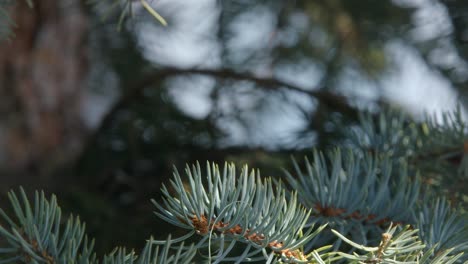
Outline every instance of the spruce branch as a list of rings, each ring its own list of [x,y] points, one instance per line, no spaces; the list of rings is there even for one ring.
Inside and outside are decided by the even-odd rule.
[[[441,194],[447,195],[451,201],[457,203],[463,207],[468,208],[468,197],[463,187],[468,178],[468,137],[466,133],[468,126],[463,120],[461,111],[459,107],[455,112],[443,113],[439,119],[429,116],[418,122],[401,112],[390,110],[384,111],[377,116],[370,113],[361,113],[358,126],[346,130],[345,135],[348,140],[341,145],[362,153],[367,152],[390,156],[396,168],[400,167],[399,160],[406,160],[411,171],[420,171],[423,182],[437,190]]]
[[[179,264],[194,263],[193,259],[196,253],[192,245],[187,248],[184,247],[184,243],[178,246],[176,252],[171,252],[171,238],[170,235],[163,246],[154,246],[154,239],[151,237],[146,244],[140,255],[136,255],[132,250],[129,254],[125,248],[117,248],[108,255],[104,257],[102,264]]]
[[[424,243],[429,247],[433,248],[435,257],[442,254],[447,250],[451,250],[451,254],[457,254],[465,252],[468,252],[468,215],[450,207],[449,203],[444,198],[437,198],[423,204],[414,217],[414,222],[417,223],[417,227],[419,230],[419,235]],[[462,261],[468,261],[468,254],[464,254],[461,258]]]
[[[188,230],[187,235],[179,239],[174,239],[174,243],[196,235],[201,237],[195,247],[208,252],[206,257],[215,264],[224,261],[233,261],[237,263],[246,260],[279,260],[289,263],[301,263],[309,261],[301,249],[304,245],[316,236],[325,226],[325,224],[314,230],[313,226],[304,228],[311,212],[300,206],[294,193],[288,200],[285,191],[281,185],[274,186],[270,178],[262,179],[259,174],[253,171],[249,172],[247,167],[243,168],[240,175],[236,175],[235,165],[226,164],[221,172],[217,164],[207,165],[206,177],[202,176],[199,164],[191,168],[186,167],[187,185],[176,170],[170,186],[175,190],[173,195],[165,185],[162,189],[163,197],[163,205],[153,201],[158,210],[155,214],[170,223]],[[246,245],[243,253],[232,258],[229,254],[237,242]]]
[[[339,228],[342,234],[352,234],[352,240],[365,242],[369,239],[375,239],[391,222],[398,223],[409,223],[419,196],[420,183],[416,180],[412,180],[408,177],[405,164],[401,163],[400,170],[395,172],[388,156],[379,157],[370,153],[357,154],[350,150],[343,152],[339,148],[325,155],[317,151],[313,152],[313,162],[305,161],[305,173],[299,166],[297,162],[293,160],[295,169],[294,175],[286,171],[286,180],[293,190],[297,190],[300,202],[313,211],[309,224],[322,224],[327,223],[333,228]],[[339,248],[341,242],[328,235],[319,240],[334,241],[335,249]]]
[[[417,229],[413,229],[408,225],[403,228],[395,227],[390,226],[381,236],[381,240],[378,247],[370,247],[358,244],[347,238],[335,230],[331,231],[338,237],[354,248],[362,252],[361,254],[355,251],[351,254],[341,252],[337,253],[350,261],[347,263],[376,263],[421,264],[429,263],[434,264],[441,264],[454,263],[460,258],[461,254],[455,255],[450,254],[452,250],[447,250],[435,258],[430,258],[433,253],[433,247],[426,251],[426,247],[419,238]]]
[[[3,219],[0,225],[0,234],[6,241],[6,245],[0,248],[1,263],[40,263],[81,264],[97,263],[93,251],[93,242],[88,240],[85,234],[85,225],[76,217],[70,216],[66,222],[64,229],[61,224],[62,218],[61,210],[57,203],[56,197],[54,196],[47,200],[43,192],[35,192],[34,200],[34,204],[31,205],[23,189],[19,189],[20,199],[13,190],[8,194],[16,219],[11,218],[0,208],[0,214]]]
[[[63,226],[61,215],[61,210],[57,203],[56,196],[46,199],[44,192],[35,192],[34,202],[32,206],[23,189],[19,189],[19,198],[13,190],[8,194],[16,219],[10,218],[2,208],[0,214],[3,220],[0,224],[0,236],[6,244],[0,246],[0,263],[69,264],[165,264],[190,263],[197,252],[192,245],[187,247],[182,243],[177,250],[171,250],[171,237],[160,246],[154,246],[154,239],[150,238],[139,256],[133,252],[127,253],[126,248],[118,248],[105,257],[102,262],[98,262],[93,251],[93,241],[89,241],[85,234],[85,225],[76,217],[70,216]]]
[[[421,148],[423,144],[422,137],[426,138],[420,125],[413,121],[403,112],[389,109],[382,111],[377,115],[365,112],[359,113],[358,126],[352,128],[346,135],[348,147],[355,148],[357,151],[375,153],[385,153],[392,156],[399,157],[407,157],[413,155],[417,149]]]

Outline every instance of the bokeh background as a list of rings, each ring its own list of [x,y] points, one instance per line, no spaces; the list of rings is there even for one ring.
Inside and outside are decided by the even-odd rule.
[[[107,252],[117,245],[140,247],[148,236],[164,237],[171,230],[153,215],[149,198],[159,198],[159,188],[171,176],[174,166],[181,170],[188,164],[207,161],[245,163],[260,169],[263,175],[278,177],[291,165],[290,156],[303,158],[313,147],[328,148],[341,139],[342,131],[354,125],[360,110],[377,112],[386,107],[398,108],[419,119],[427,113],[437,116],[446,111],[453,111],[459,106],[464,116],[468,83],[468,0],[301,0],[284,1],[238,0],[225,1],[207,0],[160,0],[147,2],[169,22],[164,27],[142,7],[140,1],[120,0],[83,1],[77,0],[36,0],[32,9],[22,0],[2,2],[14,23],[11,36],[0,44],[0,179],[1,205],[6,203],[5,195],[8,190],[22,185],[29,191],[42,188],[48,193],[56,193],[65,211],[79,214],[87,224],[90,235],[97,238],[97,252]]]

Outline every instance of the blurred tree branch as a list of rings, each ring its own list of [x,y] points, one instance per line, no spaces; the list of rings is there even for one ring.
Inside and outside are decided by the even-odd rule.
[[[117,113],[139,98],[142,94],[144,89],[153,85],[158,82],[170,77],[175,77],[187,75],[198,75],[209,76],[218,79],[228,79],[240,81],[249,81],[257,84],[259,89],[270,90],[276,90],[283,89],[299,93],[317,99],[320,103],[328,108],[346,115],[356,117],[357,115],[357,109],[350,105],[344,96],[325,90],[324,87],[302,87],[271,77],[260,77],[248,72],[239,72],[229,69],[203,69],[189,68],[185,69],[168,67],[149,73],[124,92],[120,98],[109,110],[100,123],[100,124],[89,137],[81,153],[78,157],[77,162],[80,163],[80,160],[86,155],[87,151],[95,145],[98,137],[102,131],[109,127]]]

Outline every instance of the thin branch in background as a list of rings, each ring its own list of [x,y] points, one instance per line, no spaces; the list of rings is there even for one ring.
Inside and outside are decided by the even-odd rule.
[[[95,145],[98,137],[102,131],[109,127],[117,113],[122,109],[127,107],[141,96],[144,89],[160,81],[170,77],[174,77],[186,75],[200,75],[209,76],[218,79],[228,79],[240,81],[249,81],[258,85],[260,89],[275,91],[273,90],[283,89],[300,93],[304,95],[318,100],[329,108],[348,115],[357,115],[357,109],[349,105],[345,97],[325,90],[321,87],[302,87],[273,78],[258,77],[251,73],[247,72],[239,72],[229,69],[199,69],[191,68],[187,69],[179,68],[164,68],[148,74],[125,92],[110,109],[103,118],[100,124],[89,137],[78,159],[78,163],[91,147]]]

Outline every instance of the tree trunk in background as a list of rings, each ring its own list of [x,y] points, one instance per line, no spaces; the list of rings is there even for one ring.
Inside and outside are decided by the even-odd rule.
[[[85,90],[87,70],[87,48],[88,18],[85,13],[80,0],[36,0],[32,9],[27,6],[26,1],[19,0],[11,9],[11,16],[16,25],[11,41],[6,41],[0,45],[0,168],[12,174],[24,175],[23,179],[5,179],[9,173],[2,175],[2,186],[28,181],[37,182],[45,180],[41,175],[47,175],[53,169],[74,157],[85,136],[85,129],[80,115],[81,97]]]

